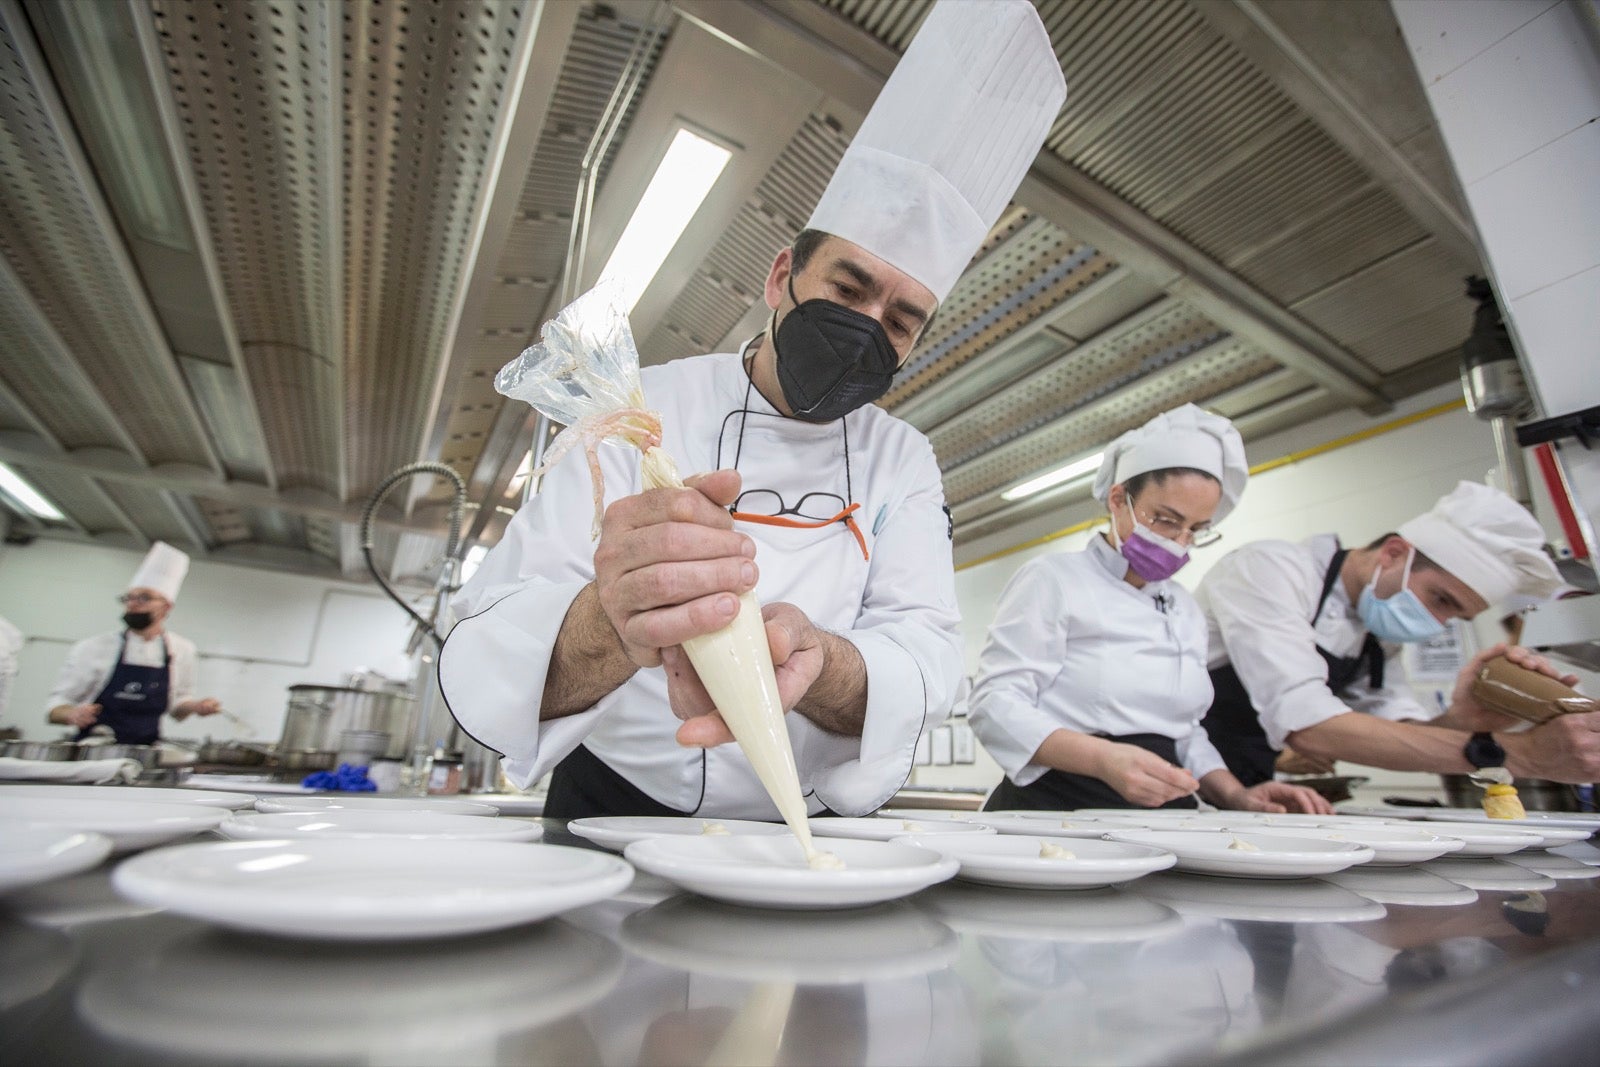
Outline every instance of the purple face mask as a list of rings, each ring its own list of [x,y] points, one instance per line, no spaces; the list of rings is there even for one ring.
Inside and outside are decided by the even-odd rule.
[[[1146,581],[1163,581],[1170,578],[1189,561],[1188,551],[1183,546],[1160,535],[1137,521],[1130,504],[1129,513],[1134,522],[1132,534],[1120,544],[1119,550],[1133,572]],[[1112,534],[1116,540],[1116,531],[1113,523]]]

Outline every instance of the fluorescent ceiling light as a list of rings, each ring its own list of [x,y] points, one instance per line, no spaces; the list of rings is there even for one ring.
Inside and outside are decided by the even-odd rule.
[[[636,207],[601,274],[601,279],[620,282],[627,306],[633,308],[688,225],[732,156],[730,151],[685,129],[680,128]]]
[[[49,521],[65,522],[65,515],[45,498],[39,491],[8,465],[0,462],[0,490],[33,515]]]
[[[1091,455],[1069,463],[1029,480],[1003,492],[1001,496],[1003,500],[1012,501],[1027,497],[1096,471],[1102,462],[1103,453],[1098,452]]]

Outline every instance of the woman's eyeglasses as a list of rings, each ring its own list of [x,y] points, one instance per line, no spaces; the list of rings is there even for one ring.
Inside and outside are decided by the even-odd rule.
[[[754,489],[742,492],[729,510],[735,520],[774,526],[805,529],[820,529],[835,523],[842,523],[856,539],[865,560],[870,560],[864,536],[854,518],[854,514],[860,507],[860,503],[848,503],[837,494],[818,492],[807,493],[799,499],[793,507],[787,506],[779,493],[771,490]]]
[[[1195,549],[1208,547],[1217,543],[1223,537],[1220,532],[1210,528],[1192,531],[1181,522],[1166,516],[1157,515],[1149,518],[1140,517],[1135,516],[1153,531],[1163,537]]]

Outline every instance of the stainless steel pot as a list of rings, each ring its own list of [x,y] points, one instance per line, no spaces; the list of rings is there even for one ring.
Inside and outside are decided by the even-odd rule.
[[[47,761],[73,761],[78,759],[80,750],[77,743],[68,741],[33,741],[13,740],[4,743],[3,756],[21,759]]]
[[[1580,808],[1573,786],[1547,780],[1517,778],[1513,783],[1526,810],[1553,812],[1577,812]],[[1449,805],[1455,807],[1477,808],[1481,806],[1485,789],[1473,783],[1466,775],[1441,775]]]
[[[289,758],[302,753],[326,754],[330,758],[339,751],[345,731],[373,731],[386,733],[390,741],[383,757],[394,759],[403,758],[410,733],[415,701],[410,695],[372,691],[343,687],[296,685],[289,688],[290,700],[278,749],[283,766],[293,768]]]
[[[84,759],[132,759],[138,762],[144,770],[156,770],[160,763],[160,747],[155,745],[125,744],[110,744],[84,748],[80,757]]]

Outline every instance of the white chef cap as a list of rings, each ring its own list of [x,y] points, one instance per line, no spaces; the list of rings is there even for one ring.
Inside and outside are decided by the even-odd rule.
[[[188,570],[190,559],[188,555],[164,542],[156,541],[152,545],[129,583],[128,589],[147,588],[158,592],[170,602],[175,602],[180,588]]]
[[[1191,468],[1214,476],[1222,486],[1222,495],[1212,520],[1219,523],[1237,506],[1249,476],[1242,438],[1230,420],[1188,403],[1156,416],[1142,426],[1123,434],[1105,449],[1092,495],[1104,505],[1112,487],[1140,474],[1174,468]]]
[[[1461,481],[1455,489],[1440,499],[1430,511],[1401,525],[1397,533],[1493,606],[1514,594],[1546,599],[1562,586],[1561,576],[1543,548],[1546,536],[1538,522],[1523,506],[1499,490],[1475,482]]]
[[[934,6],[888,80],[838,166],[806,226],[850,241],[919,281],[942,303],[1019,186],[1065,99],[1066,86],[1048,35],[1029,0],[943,0]]]

